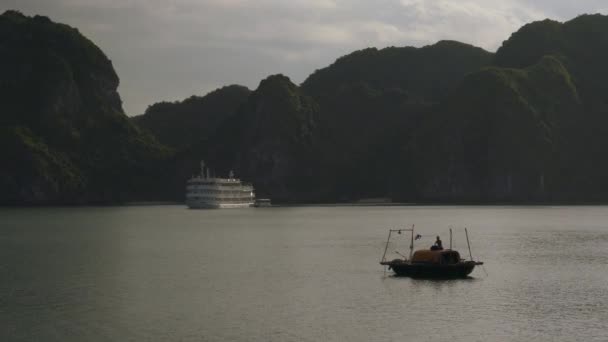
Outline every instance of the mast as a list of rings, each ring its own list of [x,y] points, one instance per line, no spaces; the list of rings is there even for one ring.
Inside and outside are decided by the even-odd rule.
[[[385,257],[387,252],[388,246],[392,232],[393,232],[393,230],[389,230],[389,233],[385,248],[384,253],[382,257],[381,263],[385,261]]]
[[[470,244],[468,234],[467,228],[465,226],[465,231],[467,242],[468,247],[470,255],[471,262],[472,260],[473,262],[473,258],[472,256]]]
[[[412,225],[411,234],[411,238],[410,251],[409,260],[411,261],[413,256],[414,242],[414,225]]]
[[[448,249],[452,250],[452,228],[449,229],[450,235],[450,248]]]
[[[386,260],[386,255],[391,236],[393,232],[400,234],[405,231],[410,231],[411,233],[410,254],[410,261],[413,254],[413,250],[414,232],[414,227],[413,225],[411,229],[389,229],[389,233],[382,258],[381,263],[385,262]]]

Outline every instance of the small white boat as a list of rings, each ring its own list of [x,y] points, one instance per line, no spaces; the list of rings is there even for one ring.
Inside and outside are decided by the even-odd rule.
[[[272,207],[272,204],[270,199],[256,199],[254,203],[254,207]]]

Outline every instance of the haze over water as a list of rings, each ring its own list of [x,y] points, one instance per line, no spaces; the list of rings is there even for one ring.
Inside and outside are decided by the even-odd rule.
[[[525,341],[607,341],[608,337],[608,207],[324,207],[270,208],[234,210],[188,210],[181,206],[2,209],[0,215],[0,341],[284,341]],[[468,257],[463,227],[469,227],[473,257],[485,262],[485,270],[476,267],[471,279],[446,281],[415,280],[393,277],[378,264],[389,228],[405,228],[413,224],[424,237],[417,247],[428,247],[438,233],[448,246],[448,225],[455,226],[455,248]],[[407,255],[407,238],[401,235],[399,243],[391,246],[388,258],[396,258],[395,250]]]

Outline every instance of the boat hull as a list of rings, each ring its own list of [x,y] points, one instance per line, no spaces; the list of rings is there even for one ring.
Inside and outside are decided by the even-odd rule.
[[[481,264],[478,262],[468,261],[452,264],[413,264],[402,262],[394,262],[386,263],[395,273],[396,276],[404,277],[419,278],[466,278],[474,269],[476,265]]]

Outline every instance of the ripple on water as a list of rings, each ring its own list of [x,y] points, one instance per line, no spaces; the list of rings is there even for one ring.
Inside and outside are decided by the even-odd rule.
[[[523,340],[580,341],[606,341],[605,323],[608,319],[608,227],[608,211],[603,207],[454,207],[274,208],[270,210],[195,211],[176,206],[117,208],[70,208],[2,210],[0,225],[0,255],[5,262],[0,267],[0,322],[6,322],[0,333],[0,340],[91,341],[143,340],[150,341],[345,341],[519,341]],[[477,267],[471,279],[443,281],[417,280],[385,276],[378,262],[386,236],[386,229],[414,224],[423,236],[446,235],[448,225],[455,226],[455,246],[464,255],[469,254],[458,227],[469,226],[474,256],[484,261],[487,274]],[[394,250],[407,250],[406,240],[395,246]],[[421,241],[420,247],[433,242]]]

